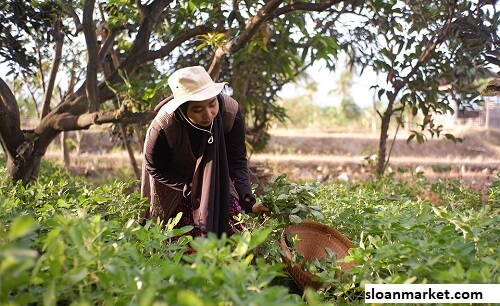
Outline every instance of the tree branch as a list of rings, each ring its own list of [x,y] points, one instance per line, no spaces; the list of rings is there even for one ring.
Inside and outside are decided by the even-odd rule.
[[[141,62],[146,62],[165,57],[170,54],[173,50],[181,45],[186,41],[190,39],[194,38],[199,35],[206,34],[214,30],[210,27],[204,26],[199,26],[194,28],[180,34],[175,37],[167,44],[161,48],[155,51],[149,51],[145,53],[143,57],[140,58]]]
[[[117,35],[120,31],[122,29],[114,28],[110,30],[106,28],[106,35],[102,37],[105,37],[105,40],[99,52],[98,57],[98,64],[100,65],[104,63],[106,56],[111,53],[109,52],[112,50],[115,39]]]
[[[52,98],[56,77],[60,67],[62,50],[63,45],[64,41],[64,36],[61,30],[61,23],[62,25],[61,19],[57,19],[55,23],[54,29],[54,33],[53,35],[55,43],[54,59],[53,60],[47,88],[45,92],[45,95],[42,108],[41,118],[45,117],[50,111],[50,105]]]
[[[273,13],[283,2],[283,0],[273,0],[267,2],[250,21],[240,35],[232,39],[222,47],[225,54],[232,54],[237,51],[244,47],[250,40],[259,30],[260,28],[265,22],[273,17]]]
[[[323,11],[332,6],[343,1],[341,0],[331,0],[320,3],[294,2],[281,8],[278,7],[284,2],[281,0],[273,0],[267,2],[250,21],[243,30],[240,35],[230,40],[223,46],[219,47],[215,54],[214,58],[209,69],[212,75],[216,75],[218,67],[220,67],[223,56],[227,54],[232,54],[243,48],[260,29],[265,22],[278,16],[298,10],[311,11]],[[233,12],[234,11],[234,4],[233,7]]]
[[[24,141],[25,137],[20,128],[20,114],[16,98],[4,80],[0,76],[0,141],[1,141],[5,151],[12,156],[15,156],[15,151]]]
[[[273,0],[266,3],[249,22],[239,35],[229,40],[226,44],[219,47],[215,52],[214,57],[208,70],[212,78],[216,79],[219,73],[223,58],[227,54],[232,54],[243,48],[260,29],[263,24],[269,19],[273,11],[277,9],[283,2],[283,0]]]
[[[75,27],[76,31],[74,35],[76,35],[78,32],[83,30],[83,27],[81,22],[79,18],[72,5],[70,0],[66,0],[62,3],[66,4],[61,6],[68,12],[68,13],[72,18],[75,24]]]
[[[155,24],[160,18],[165,7],[167,7],[171,1],[167,0],[156,0],[147,6],[140,6],[139,11],[141,18],[140,26],[135,39],[128,55],[120,64],[120,65],[109,77],[105,82],[101,82],[97,87],[100,91],[101,96],[99,97],[102,101],[113,97],[113,94],[106,85],[106,81],[112,84],[122,81],[118,73],[118,70],[122,70],[130,75],[134,71],[143,63],[146,62],[146,56],[148,55],[149,39],[153,28]],[[82,95],[83,87],[86,83],[75,92],[76,97]],[[96,0],[88,0],[92,2]]]
[[[91,126],[110,123],[114,123],[131,124],[131,123],[146,124],[150,122],[155,116],[156,112],[133,113],[129,111],[124,107],[112,112],[101,112],[87,113],[80,116],[63,116],[53,121],[55,125],[54,128],[63,131],[67,131],[87,129]]]
[[[403,78],[401,82],[397,82],[394,87],[395,91],[395,95],[408,83],[410,79],[426,61],[430,58],[432,54],[438,46],[446,40],[451,32],[452,28],[452,20],[453,16],[450,14],[444,26],[440,29],[438,33],[434,35],[434,38],[427,43],[426,47],[420,55],[417,61],[410,72]]]
[[[98,50],[96,33],[93,21],[93,15],[95,3],[95,0],[85,0],[83,11],[83,31],[84,33],[88,51],[88,56],[86,86],[86,92],[88,100],[88,108],[90,113],[97,110],[99,106],[99,96],[97,74],[99,65],[98,60]]]
[[[318,3],[300,2],[296,2],[292,1],[290,4],[278,9],[272,14],[271,18],[277,17],[277,16],[289,13],[293,11],[312,11],[321,12],[329,8],[334,5],[346,1],[342,0],[330,0],[324,2]]]
[[[241,14],[238,6],[239,0],[233,0],[232,6],[233,6],[234,19],[236,20],[239,25],[240,28],[244,28],[245,24],[245,20]],[[233,24],[228,24],[229,29],[232,25]],[[232,23],[232,21],[230,20],[228,21]]]

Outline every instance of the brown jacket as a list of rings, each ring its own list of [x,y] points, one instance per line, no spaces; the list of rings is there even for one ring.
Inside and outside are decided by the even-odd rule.
[[[142,224],[147,219],[153,218],[154,219],[158,218],[165,223],[171,218],[181,200],[183,195],[181,189],[172,188],[163,184],[155,179],[146,169],[146,158],[143,158],[141,184],[141,196],[148,199],[148,205],[142,215]],[[160,125],[167,138],[169,147],[172,148],[172,155],[170,163],[174,168],[177,173],[186,178],[192,177],[196,164],[196,160],[191,153],[191,148],[188,133],[183,127],[181,122],[175,119],[175,113],[169,114],[165,112],[164,108],[160,108],[159,112],[153,120]],[[228,133],[232,129],[235,118],[239,108],[237,101],[224,94],[220,94],[225,106],[225,111],[221,113],[224,129],[224,133]],[[233,182],[230,180],[230,189],[231,195],[238,199],[240,199]],[[152,123],[148,129],[145,141],[145,147],[149,140],[149,136],[151,132]]]

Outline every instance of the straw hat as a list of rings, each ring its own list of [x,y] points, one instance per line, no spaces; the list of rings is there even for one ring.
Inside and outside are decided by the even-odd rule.
[[[179,106],[188,101],[201,101],[209,99],[219,94],[222,90],[226,83],[215,83],[205,69],[200,66],[195,66],[189,67],[182,68],[176,71],[169,77],[168,82],[173,94],[174,98],[164,106],[167,113],[170,114],[174,112]]]

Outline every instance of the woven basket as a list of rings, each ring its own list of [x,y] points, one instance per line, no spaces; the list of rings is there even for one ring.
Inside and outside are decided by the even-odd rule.
[[[292,253],[286,243],[286,235],[289,231],[293,236],[297,235],[300,239],[294,246],[297,253],[303,256],[305,260],[311,262],[315,259],[328,257],[325,247],[331,249],[336,255],[337,261],[348,255],[348,250],[354,246],[352,242],[340,232],[324,224],[314,221],[306,220],[297,225],[289,225],[282,232],[280,244],[281,249],[285,255],[281,257],[288,266],[287,270],[301,288],[311,287],[317,290],[327,285],[326,283],[318,282],[311,279],[317,276],[309,271],[304,271],[299,264],[291,265]],[[338,263],[343,272],[349,269],[355,264],[352,262],[350,263]]]

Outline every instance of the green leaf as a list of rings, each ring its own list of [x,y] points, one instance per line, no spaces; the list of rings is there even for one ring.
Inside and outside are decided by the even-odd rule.
[[[455,143],[457,143],[457,140],[455,136],[451,134],[447,133],[443,135],[445,136],[445,138],[454,142]]]
[[[65,208],[71,207],[71,205],[66,202],[66,201],[62,199],[58,199],[57,204],[58,207]]]
[[[404,280],[403,284],[410,284],[414,283],[417,279],[417,277],[415,276],[408,278],[405,280]]]
[[[84,244],[83,237],[85,236],[83,233],[82,229],[79,227],[71,227],[67,232],[72,241],[74,245],[78,246],[82,246]]]
[[[11,241],[24,236],[28,234],[34,230],[37,226],[37,222],[32,218],[31,217],[26,215],[21,215],[23,216],[16,217],[13,222],[12,221],[11,227],[8,233],[7,238]]]
[[[312,210],[310,211],[313,216],[319,220],[323,220],[324,218],[324,216],[322,212],[320,211],[314,210]]]
[[[259,246],[261,244],[265,241],[270,234],[272,230],[271,228],[265,228],[257,230],[255,232],[250,235],[250,248],[252,249]]]
[[[88,269],[84,267],[75,267],[68,272],[67,276],[71,284],[72,283],[73,284],[78,282],[82,280],[86,277],[88,273]]]
[[[418,134],[416,135],[417,141],[419,144],[423,144],[425,141],[423,134]]]
[[[185,290],[181,290],[177,293],[177,297],[178,305],[193,306],[201,306],[205,305],[204,300],[197,296],[197,294],[191,291]]]
[[[56,305],[57,298],[56,297],[56,285],[55,280],[52,280],[49,285],[45,287],[47,289],[46,290],[43,295],[43,305],[46,306]]]
[[[289,218],[290,222],[297,224],[302,222],[302,219],[296,215],[289,215]]]

